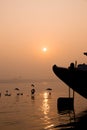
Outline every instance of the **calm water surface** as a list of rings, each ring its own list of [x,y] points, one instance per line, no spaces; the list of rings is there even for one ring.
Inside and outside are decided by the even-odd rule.
[[[65,125],[75,121],[75,119],[77,119],[81,114],[83,112],[87,110],[87,103],[86,99],[85,99],[76,93],[75,94],[74,111],[69,111],[71,112],[61,114],[58,112],[57,105],[57,99],[60,97],[68,97],[68,87],[63,83],[59,80],[55,81],[47,82],[34,82],[36,92],[34,96],[35,97],[31,97],[31,90],[32,86],[30,85],[33,83],[1,83],[0,86],[1,97],[0,98],[0,130],[20,130],[18,129],[25,130],[59,130],[63,128],[72,127],[74,126],[69,125]],[[49,88],[48,87],[52,88],[51,95],[49,95],[49,91],[45,89]],[[5,96],[7,89],[11,96]],[[23,95],[16,95],[19,93],[23,93]],[[19,90],[15,90],[16,87],[20,89]]]

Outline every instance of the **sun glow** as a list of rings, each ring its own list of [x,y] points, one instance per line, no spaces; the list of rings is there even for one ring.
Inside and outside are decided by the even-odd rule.
[[[44,52],[48,51],[47,50],[47,48],[45,47],[41,50]]]

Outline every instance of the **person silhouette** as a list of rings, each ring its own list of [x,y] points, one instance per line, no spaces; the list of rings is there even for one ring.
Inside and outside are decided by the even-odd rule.
[[[33,87],[31,90],[31,99],[34,100],[35,98],[35,89]]]
[[[35,92],[35,87],[34,89],[35,85],[33,84],[31,84],[32,87],[31,92],[31,96],[34,96]]]
[[[31,90],[31,91],[32,96],[35,92],[35,89],[33,87]]]

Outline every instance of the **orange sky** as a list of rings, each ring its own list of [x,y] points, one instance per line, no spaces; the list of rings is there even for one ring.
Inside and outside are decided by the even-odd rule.
[[[83,55],[83,52],[87,50],[87,1],[85,0],[14,0],[1,0],[0,3],[0,79],[5,78],[16,78],[20,77],[25,78],[50,78],[54,77],[54,75],[52,71],[52,64],[56,64],[60,66],[65,66],[67,67],[70,63],[71,62],[77,60],[78,63],[83,63],[83,62],[87,63],[87,57]],[[43,47],[47,47],[48,51],[44,53],[42,50]]]

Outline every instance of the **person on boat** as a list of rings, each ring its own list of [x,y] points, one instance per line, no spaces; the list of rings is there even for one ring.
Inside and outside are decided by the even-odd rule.
[[[71,63],[70,64],[69,69],[72,70],[76,67],[75,66],[73,62]]]

